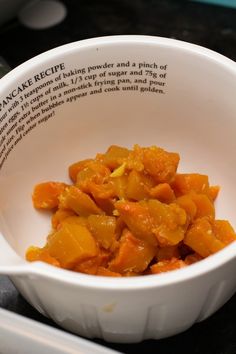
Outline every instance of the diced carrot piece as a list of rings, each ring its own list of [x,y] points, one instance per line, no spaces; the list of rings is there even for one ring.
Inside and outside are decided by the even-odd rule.
[[[150,267],[151,271],[151,274],[158,274],[182,268],[186,266],[185,262],[183,261],[175,258],[171,258],[173,259],[160,261]]]
[[[211,224],[208,219],[203,217],[196,220],[187,232],[184,239],[184,243],[201,256],[206,257],[224,248],[224,243],[217,239],[213,231]]]
[[[219,193],[220,189],[220,187],[218,186],[210,186],[209,189],[208,194],[209,198],[213,201],[215,201]]]
[[[209,190],[209,185],[208,176],[200,174],[194,173],[190,174],[176,174],[174,180],[172,184],[172,188],[173,188],[176,195],[177,196],[179,196],[187,194],[192,191],[197,192],[195,193],[207,194]]]
[[[218,239],[226,245],[230,244],[231,242],[236,241],[236,236],[235,232],[233,228],[228,221],[224,220],[214,220],[212,223],[213,232],[214,232],[217,239]]]
[[[47,249],[43,248],[35,247],[36,246],[32,246],[28,248],[26,254],[26,260],[30,261],[31,262],[36,261],[40,261],[45,262],[54,266],[59,267],[60,267],[60,264],[56,258],[52,257],[49,253]]]
[[[88,227],[94,237],[103,248],[108,249],[110,248],[115,240],[116,220],[116,218],[112,216],[102,215],[90,215],[87,220],[88,220]]]
[[[99,267],[98,268],[96,275],[102,276],[115,277],[121,277],[121,274],[117,272],[114,272],[104,267],[101,266]]]
[[[43,183],[37,184],[34,189],[32,197],[34,207],[40,209],[46,209],[48,210],[53,209],[58,206],[59,202],[59,198],[60,194],[64,191],[66,187],[66,183],[56,182],[45,182]]]
[[[154,180],[150,177],[146,176],[143,174],[134,170],[132,170],[129,175],[128,177],[126,193],[127,198],[133,200],[140,200],[148,198],[150,194],[149,192],[150,190],[155,184]]]
[[[156,252],[156,247],[151,245],[148,243],[134,237],[130,231],[125,230],[121,238],[120,242],[120,246],[119,250],[117,254],[110,263],[109,268],[111,270],[120,273],[125,273],[131,271],[137,273],[143,272],[146,269],[153,258]]]
[[[98,249],[95,241],[93,237],[87,228],[78,224],[70,224],[65,223],[59,230],[54,233],[48,238],[47,245],[47,249],[50,255],[55,258],[59,261],[63,268],[71,269],[77,264],[87,259],[94,257],[98,254]]]
[[[69,166],[69,175],[72,181],[75,183],[77,178],[77,174],[89,164],[89,163],[93,161],[92,159],[84,159],[86,160],[79,161]]]
[[[150,190],[150,196],[157,199],[163,203],[167,203],[168,204],[174,201],[175,199],[175,195],[173,190],[168,183],[161,183],[157,185]]]
[[[70,186],[65,190],[63,194],[60,195],[60,208],[72,210],[73,211],[77,214],[81,216],[88,216],[91,214],[102,214],[103,212],[95,203],[91,198],[90,196],[83,192],[78,188],[75,186]]]

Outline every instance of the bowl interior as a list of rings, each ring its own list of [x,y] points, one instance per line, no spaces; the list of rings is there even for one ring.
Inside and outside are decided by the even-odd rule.
[[[181,157],[179,171],[203,173],[209,175],[210,183],[220,185],[221,189],[217,202],[217,218],[229,220],[235,228],[234,206],[236,198],[235,180],[236,150],[235,129],[236,125],[235,114],[236,71],[235,66],[231,61],[202,48],[171,40],[142,37],[117,37],[96,39],[68,45],[42,55],[16,69],[4,78],[1,91],[0,127],[1,131],[0,150],[1,232],[21,257],[29,245],[43,245],[50,228],[50,214],[36,211],[32,206],[31,195],[34,185],[40,182],[50,180],[69,182],[68,173],[68,166],[75,161],[95,156],[97,152],[104,152],[110,144],[116,144],[131,147],[137,143],[144,146],[156,145],[171,151],[178,151]]]

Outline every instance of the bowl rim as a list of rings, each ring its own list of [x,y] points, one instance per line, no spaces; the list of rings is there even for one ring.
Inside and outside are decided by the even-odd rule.
[[[24,260],[22,266],[15,268],[14,275],[22,275],[22,273],[29,277],[37,275],[37,276],[45,278],[51,281],[54,281],[72,286],[78,287],[78,286],[98,291],[101,290],[113,291],[114,290],[124,292],[122,291],[143,290],[172,286],[176,284],[180,285],[190,280],[196,280],[197,278],[207,276],[213,272],[217,272],[222,267],[236,258],[236,240],[233,243],[227,246],[222,250],[200,261],[188,266],[175,270],[158,274],[127,277],[111,277],[92,275],[74,272],[70,270],[55,267],[40,261],[30,263]],[[9,265],[9,273],[13,273]]]
[[[223,55],[212,50],[199,45],[175,39],[156,36],[142,35],[112,35],[110,36],[97,37],[76,41],[62,45],[49,50],[35,56],[12,69],[11,71],[1,78],[0,95],[5,88],[16,81],[21,76],[25,75],[26,72],[40,66],[42,64],[48,60],[52,60],[63,54],[71,54],[79,50],[94,48],[99,51],[99,46],[103,46],[124,44],[128,45],[132,44],[143,45],[155,45],[163,47],[169,47],[184,50],[190,53],[204,57],[210,60],[214,61],[231,70],[236,74],[236,63],[232,60]]]
[[[16,266],[14,269],[10,266],[5,268],[6,272],[15,276],[23,273],[26,275],[37,275],[52,280],[75,286],[82,286],[88,288],[99,290],[113,290],[128,291],[136,289],[142,289],[159,288],[165,286],[169,286],[178,283],[182,283],[191,279],[206,275],[236,258],[236,241],[217,253],[189,266],[176,270],[156,275],[116,278],[84,274],[57,268],[41,262],[36,262],[30,263],[22,259],[22,265]],[[38,68],[49,60],[54,60],[63,55],[83,50],[94,48],[98,50],[99,46],[128,45],[134,44],[139,45],[147,45],[160,47],[168,47],[182,50],[214,62],[229,70],[236,76],[236,63],[232,60],[210,49],[194,44],[174,39],[156,36],[136,35],[119,35],[117,36],[111,36],[97,37],[78,41],[63,45],[47,51],[28,60],[11,71],[1,79],[0,93],[1,97],[7,88],[17,81],[29,71]]]

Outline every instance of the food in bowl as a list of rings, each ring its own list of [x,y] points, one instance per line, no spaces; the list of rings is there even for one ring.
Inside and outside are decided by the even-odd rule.
[[[11,145],[7,146],[0,175],[1,198],[0,273],[8,275],[24,298],[39,311],[67,330],[89,338],[101,338],[111,342],[137,342],[148,339],[159,339],[180,333],[215,313],[235,293],[236,285],[235,269],[236,265],[236,248],[234,242],[222,250],[196,263],[178,270],[156,275],[125,277],[111,277],[93,276],[52,266],[42,262],[26,262],[25,251],[29,245],[44,245],[50,222],[50,212],[34,211],[30,197],[33,187],[37,182],[58,180],[70,184],[67,174],[67,166],[75,161],[94,156],[97,151],[105,151],[110,144],[132,146],[137,142],[144,146],[158,144],[170,151],[179,151],[182,157],[179,172],[196,171],[203,174],[207,171],[212,184],[220,184],[221,190],[215,204],[217,217],[229,220],[235,228],[235,168],[236,164],[235,115],[236,63],[218,54],[198,46],[170,39],[144,36],[119,36],[92,39],[66,45],[41,55],[20,66],[1,79],[0,95],[3,99],[28,80],[62,63],[62,71],[40,79],[25,90],[22,103],[9,112],[11,106],[2,108],[0,127],[4,126],[6,118],[9,130],[18,123],[16,129],[23,128],[22,122],[25,112],[21,113],[22,105],[26,112],[34,110],[36,104],[32,101],[42,94],[48,104],[29,115],[29,127],[25,126],[27,134],[21,132],[15,137],[22,137],[10,152]],[[114,63],[113,72],[122,70],[117,66],[122,62],[128,65],[143,63],[156,63],[164,70],[158,72],[159,77],[166,76],[165,94],[127,90],[108,92],[97,90],[97,94],[89,94],[90,88],[76,90],[81,84],[74,84],[79,69]],[[107,68],[96,69],[97,80],[105,83]],[[136,66],[140,88],[146,81],[146,71],[139,70]],[[70,98],[78,98],[70,101],[62,93],[69,88],[63,82],[72,85]],[[49,118],[43,112],[48,106],[54,108]],[[10,124],[10,119],[19,111],[16,119]],[[131,75],[127,73],[127,79],[134,80]],[[1,147],[2,151],[7,142],[7,138]],[[84,91],[89,93],[82,97]]]
[[[69,175],[72,181],[71,185],[61,182],[44,182],[35,186],[32,197],[35,208],[54,211],[51,219],[52,229],[43,248],[29,246],[25,257],[29,261],[42,261],[66,269],[87,274],[118,277],[157,274],[184,267],[201,260],[217,252],[236,239],[235,231],[227,220],[215,220],[214,202],[219,192],[219,186],[210,186],[207,175],[195,173],[176,173],[180,158],[178,153],[168,152],[156,146],[146,147],[134,146],[132,150],[112,144],[104,154],[98,153],[95,158],[78,161],[69,167]]]

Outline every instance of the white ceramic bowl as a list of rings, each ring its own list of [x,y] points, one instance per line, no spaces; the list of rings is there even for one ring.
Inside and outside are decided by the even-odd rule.
[[[143,36],[118,36],[92,39],[66,45],[42,54],[13,70],[1,80],[0,91],[0,190],[1,200],[0,273],[10,275],[12,280],[23,296],[37,309],[63,327],[86,337],[97,337],[116,342],[136,342],[146,339],[167,337],[186,330],[196,322],[204,320],[218,309],[234,294],[236,287],[236,245],[232,244],[217,254],[189,267],[163,274],[120,279],[91,276],[58,269],[39,262],[31,263],[24,261],[25,250],[31,244],[42,245],[49,230],[49,215],[34,211],[31,201],[32,187],[42,180],[68,180],[67,167],[74,161],[94,156],[112,144],[131,146],[136,143],[146,146],[155,144],[171,151],[178,151],[181,156],[180,170],[201,172],[209,175],[211,184],[220,184],[222,189],[217,202],[217,218],[230,220],[235,228],[236,173],[235,104],[236,80],[236,64],[223,56],[201,47],[175,40]]]

